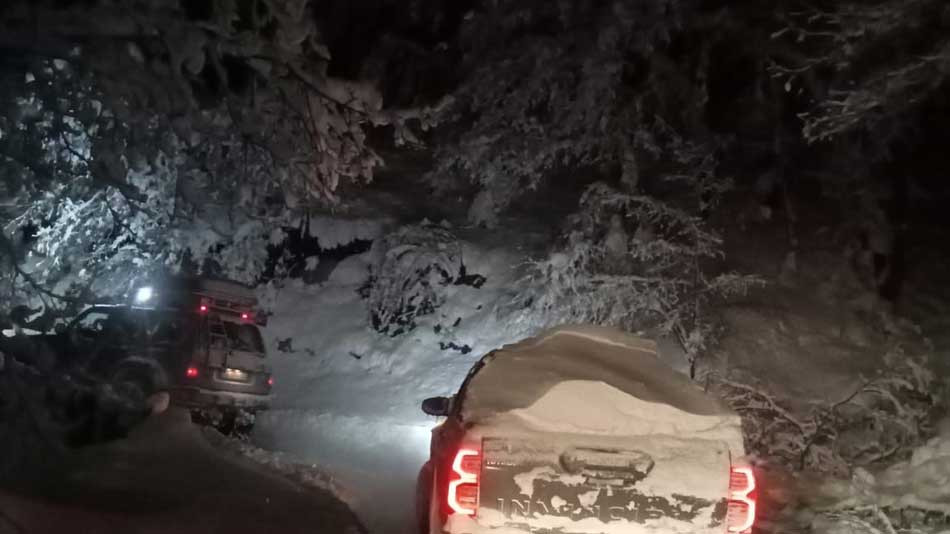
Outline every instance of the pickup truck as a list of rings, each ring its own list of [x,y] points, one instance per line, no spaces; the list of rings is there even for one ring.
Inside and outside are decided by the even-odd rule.
[[[419,532],[432,534],[603,533],[668,533],[739,534],[751,531],[755,516],[755,476],[745,457],[739,416],[658,359],[655,343],[610,329],[584,325],[560,327],[490,353],[476,363],[454,396],[425,399],[424,412],[445,418],[432,432],[430,459],[420,473],[417,497]]]

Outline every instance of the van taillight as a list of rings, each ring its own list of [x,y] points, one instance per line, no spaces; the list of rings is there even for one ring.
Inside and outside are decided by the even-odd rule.
[[[186,373],[185,373],[187,378],[197,378],[199,373],[198,368],[194,366],[190,366],[186,369]]]
[[[475,515],[478,504],[478,487],[481,462],[479,451],[469,449],[460,449],[456,455],[453,463],[451,477],[448,489],[448,504],[452,512],[463,515]]]
[[[732,467],[730,477],[729,499],[726,518],[727,532],[732,533],[742,533],[749,532],[755,520],[756,506],[754,491],[756,486],[753,470],[749,467]]]

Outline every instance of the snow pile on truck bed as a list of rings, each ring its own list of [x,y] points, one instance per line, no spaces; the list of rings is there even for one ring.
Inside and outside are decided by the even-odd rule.
[[[527,408],[514,410],[493,419],[498,424],[509,426],[517,420],[523,422],[525,427],[545,432],[607,436],[652,436],[659,435],[720,441],[728,444],[733,455],[743,455],[741,420],[738,415],[729,413],[702,415],[686,412],[667,404],[646,401],[628,394],[603,382],[581,381],[565,381],[554,386],[536,402]]]
[[[479,421],[493,415],[531,406],[554,387],[566,381],[602,382],[618,390],[616,394],[605,390],[611,401],[629,395],[647,403],[655,421],[665,420],[672,411],[658,405],[666,405],[678,411],[699,416],[736,415],[730,409],[698,388],[685,376],[675,371],[657,357],[656,344],[652,341],[636,337],[614,329],[589,325],[572,325],[551,329],[537,336],[502,348],[485,359],[484,367],[473,378],[468,386],[463,410],[466,421]],[[562,406],[545,406],[554,412],[560,411]],[[562,408],[570,409],[568,401]],[[666,410],[662,415],[654,410]],[[644,404],[635,408],[644,410]]]

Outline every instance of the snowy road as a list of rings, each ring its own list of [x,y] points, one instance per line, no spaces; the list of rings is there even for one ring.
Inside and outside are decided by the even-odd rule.
[[[411,534],[415,532],[415,489],[420,468],[428,456],[430,435],[434,420],[426,424],[401,424],[394,421],[361,417],[349,417],[305,411],[272,410],[259,416],[252,438],[253,443],[265,449],[284,451],[300,461],[317,464],[331,473],[338,482],[351,494],[347,500],[372,534]]]
[[[299,486],[243,458],[213,448],[190,422],[187,412],[173,409],[135,429],[128,439],[84,449],[69,461],[69,467],[53,480],[40,481],[30,487],[0,487],[0,534],[84,532],[89,533],[225,533],[229,534],[274,532],[287,533],[358,533],[363,531],[353,513],[329,492]]]

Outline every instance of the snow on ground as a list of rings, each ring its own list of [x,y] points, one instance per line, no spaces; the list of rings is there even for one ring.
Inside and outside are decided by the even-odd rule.
[[[463,254],[467,272],[488,277],[481,289],[462,285],[449,287],[447,302],[435,314],[421,317],[418,328],[397,338],[377,333],[368,327],[368,312],[357,291],[369,276],[369,253],[341,261],[325,284],[309,286],[293,281],[269,296],[274,313],[265,331],[275,377],[273,409],[259,416],[253,438],[255,444],[266,449],[286,452],[301,460],[322,465],[345,487],[357,490],[351,503],[372,532],[413,531],[414,490],[419,468],[428,456],[430,430],[436,420],[421,413],[420,404],[425,397],[453,394],[474,362],[487,351],[532,334],[533,325],[501,322],[494,310],[497,303],[508,301],[524,257],[501,246],[485,250],[467,242]]]
[[[287,478],[304,486],[321,489],[329,492],[337,498],[352,507],[355,493],[350,489],[344,486],[331,474],[322,469],[319,465],[303,462],[289,454],[262,449],[240,438],[224,435],[212,427],[203,427],[201,431],[204,439],[216,447],[242,456],[281,474]]]
[[[950,515],[950,420],[944,422],[938,435],[916,448],[910,458],[879,469],[856,469],[850,479],[817,481],[806,478],[797,481],[797,485],[802,486],[798,493],[803,496],[803,505],[794,517],[800,528],[834,534],[874,534],[903,532],[947,534]]]

